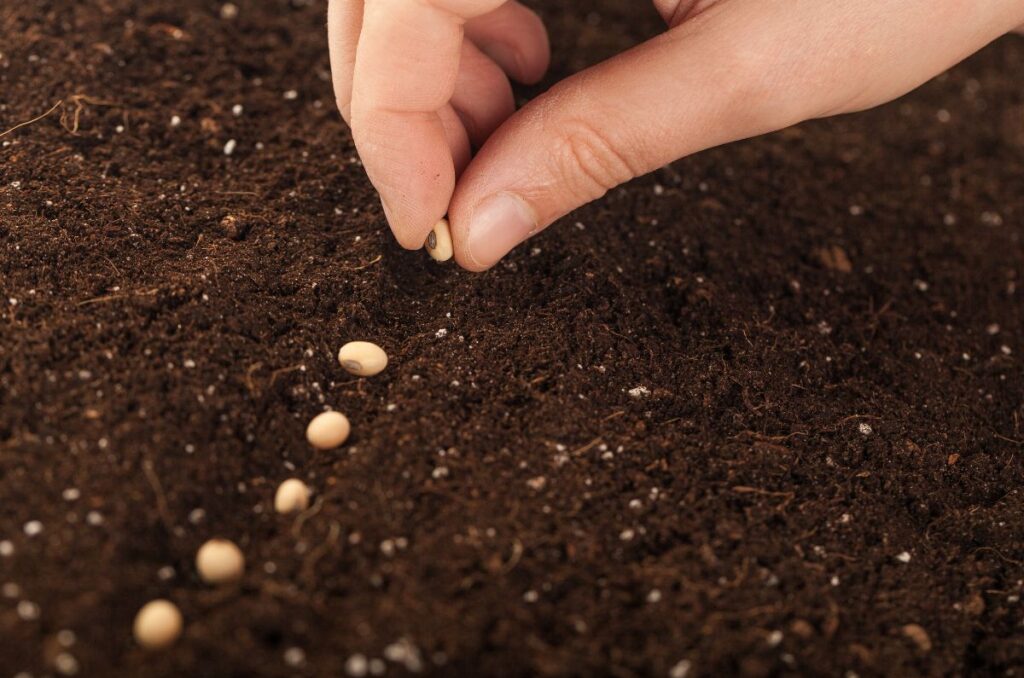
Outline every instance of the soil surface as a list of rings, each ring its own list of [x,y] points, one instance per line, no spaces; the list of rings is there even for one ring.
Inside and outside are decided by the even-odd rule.
[[[612,192],[530,242],[491,272],[475,276],[394,245],[332,100],[324,33],[325,1],[242,0],[232,20],[211,0],[39,0],[0,7],[0,131],[55,110],[0,140],[0,674],[21,676],[336,676],[368,670],[456,675],[1022,675],[1024,667],[1024,125],[1024,38],[1008,37],[908,97],[879,110],[803,126],[692,157]],[[655,33],[660,25],[648,3],[605,0],[582,15],[569,0],[540,3],[554,33],[555,79]],[[143,653],[129,632],[136,609],[157,596],[172,599],[187,618],[183,639],[168,652]],[[247,556],[247,573],[239,586],[215,590],[200,583],[192,561],[198,545],[214,535],[236,540]],[[346,412],[354,424],[350,443],[336,452],[313,452],[304,441],[304,424],[327,405]],[[387,348],[392,363],[379,377],[357,380],[339,369],[334,352],[349,339],[372,339]],[[315,508],[297,519],[273,514],[276,484],[292,475],[316,488]]]

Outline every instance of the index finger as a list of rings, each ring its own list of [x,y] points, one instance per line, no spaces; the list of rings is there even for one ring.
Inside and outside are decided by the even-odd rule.
[[[354,140],[371,182],[380,193],[385,212],[398,241],[406,248],[420,248],[429,230],[446,213],[455,183],[455,167],[451,148],[453,131],[449,116],[444,115],[456,86],[465,20],[503,5],[503,0],[368,0],[364,5],[362,29],[356,54],[352,88],[351,117]],[[469,143],[456,138],[455,143]]]

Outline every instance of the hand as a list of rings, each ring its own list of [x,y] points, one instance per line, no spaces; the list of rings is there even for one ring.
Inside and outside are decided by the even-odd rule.
[[[548,61],[547,37],[537,18],[518,3],[482,0],[331,0],[329,30],[336,95],[371,181],[379,191],[392,229],[402,246],[419,248],[436,220],[449,213],[457,261],[468,270],[483,271],[532,234],[617,185],[684,156],[717,145],[783,128],[804,120],[865,109],[902,95],[1024,22],[1024,4],[1018,0],[861,0],[857,2],[733,0],[653,0],[669,26],[668,32],[562,82],[515,113],[506,74],[528,83],[541,78]],[[480,149],[470,160],[470,143]]]

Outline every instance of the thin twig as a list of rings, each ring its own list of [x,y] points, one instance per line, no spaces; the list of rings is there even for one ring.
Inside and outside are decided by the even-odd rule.
[[[1,133],[0,134],[0,138],[1,138],[21,128],[32,124],[45,118],[51,114],[63,103],[63,99],[57,102],[46,112],[30,120],[20,123]]]
[[[318,497],[317,499],[311,507],[297,516],[291,531],[294,538],[300,538],[302,528],[307,520],[321,511],[324,504],[322,497]]]
[[[377,263],[382,260],[382,255],[379,255],[372,260],[366,263],[356,267],[345,268],[340,270],[349,271],[357,271],[362,270],[371,266]]]
[[[143,470],[155,493],[157,504],[157,511],[169,533],[173,533],[173,521],[170,516],[164,492],[162,486],[150,460],[146,459],[142,463]]]
[[[308,584],[311,589],[315,584],[315,568],[320,559],[337,544],[341,530],[340,524],[336,521],[332,521],[329,530],[327,540],[322,543],[310,552],[303,563],[300,576],[302,580]]]

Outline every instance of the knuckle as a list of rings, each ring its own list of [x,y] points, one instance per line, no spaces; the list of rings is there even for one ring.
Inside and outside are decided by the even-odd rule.
[[[556,164],[555,171],[574,193],[589,201],[603,196],[608,190],[629,180],[638,175],[629,156],[621,147],[621,143],[597,126],[584,121],[573,121],[563,133],[552,155]]]

